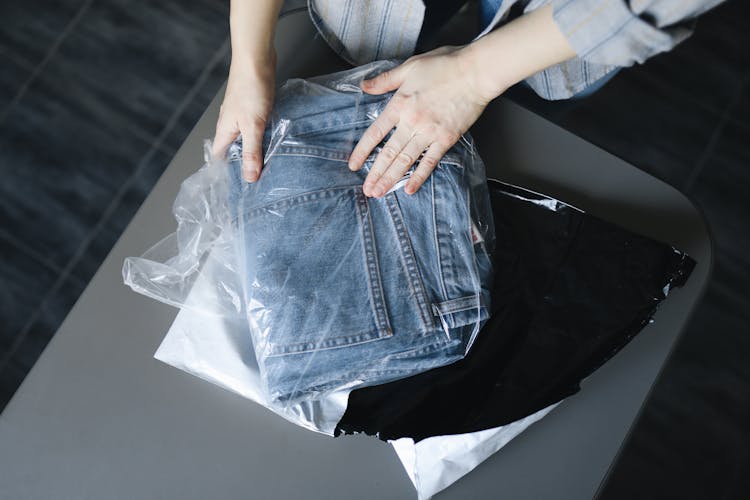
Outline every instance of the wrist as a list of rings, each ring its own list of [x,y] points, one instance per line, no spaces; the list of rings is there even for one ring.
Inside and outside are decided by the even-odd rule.
[[[467,70],[476,75],[480,94],[485,98],[493,99],[504,92],[509,87],[548,67],[562,62],[576,55],[574,51],[553,20],[553,13],[551,5],[545,5],[520,17],[479,39],[464,48]]]
[[[481,44],[474,42],[460,49],[457,55],[459,61],[458,66],[460,74],[467,78],[467,84],[482,103],[486,104],[493,100],[515,83],[506,71],[491,71],[488,64],[492,59],[487,57],[486,48]]]
[[[275,49],[272,45],[267,48],[257,48],[249,50],[233,51],[230,66],[230,74],[244,79],[255,79],[264,80],[273,77],[275,73],[276,61],[276,53]]]
[[[233,73],[235,77],[268,79],[274,77],[276,62],[276,56],[274,48],[274,32],[283,0],[266,0],[254,2],[246,0],[231,0],[229,22],[231,41],[232,60],[230,68],[230,77]]]

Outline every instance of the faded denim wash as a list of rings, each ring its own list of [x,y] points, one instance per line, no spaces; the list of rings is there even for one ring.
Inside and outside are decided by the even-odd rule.
[[[399,187],[379,199],[365,197],[361,187],[376,154],[357,173],[347,169],[347,159],[357,140],[391,97],[362,94],[357,85],[365,71],[379,70],[383,62],[316,80],[291,80],[279,91],[272,121],[264,138],[265,163],[259,180],[251,184],[241,180],[241,139],[230,146],[230,209],[234,214],[246,311],[261,372],[272,400],[289,402],[312,397],[333,389],[376,384],[417,373],[461,359],[488,316],[491,267],[487,249],[494,237],[484,167],[468,137],[452,148],[418,192],[409,196]]]

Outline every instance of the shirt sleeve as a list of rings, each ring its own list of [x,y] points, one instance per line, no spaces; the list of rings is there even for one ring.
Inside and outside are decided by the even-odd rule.
[[[618,66],[629,66],[640,63],[657,54],[671,49],[690,35],[692,22],[698,15],[719,4],[723,0],[549,0],[533,1],[524,9],[528,11],[547,3],[553,6],[553,17],[558,27],[582,60],[593,63]]]

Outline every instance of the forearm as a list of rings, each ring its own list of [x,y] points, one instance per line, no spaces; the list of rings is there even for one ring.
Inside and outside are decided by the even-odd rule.
[[[551,5],[546,5],[516,19],[465,47],[461,54],[468,71],[475,73],[479,93],[488,101],[501,94],[512,85],[544,69],[574,57],[576,53],[561,32],[553,19]]]
[[[244,71],[265,72],[269,70],[274,58],[273,39],[276,24],[283,0],[231,0],[230,7],[230,22],[232,57],[232,66],[234,70],[240,69]]]

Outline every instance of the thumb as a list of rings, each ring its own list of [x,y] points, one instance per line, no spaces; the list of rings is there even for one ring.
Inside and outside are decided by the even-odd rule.
[[[232,142],[237,138],[239,131],[237,127],[227,121],[220,118],[212,144],[212,156],[216,158],[223,158]]]
[[[403,82],[404,76],[403,64],[391,70],[386,71],[378,75],[371,79],[363,81],[361,86],[364,92],[377,95],[386,93],[398,89]]]

